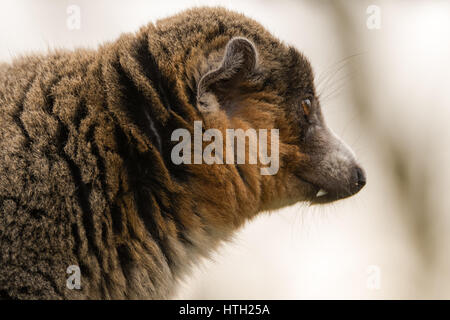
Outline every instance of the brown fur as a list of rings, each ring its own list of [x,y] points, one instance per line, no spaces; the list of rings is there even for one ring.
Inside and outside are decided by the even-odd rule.
[[[316,147],[324,136],[306,144],[301,141],[304,127],[300,104],[301,99],[315,97],[312,71],[306,59],[294,49],[281,43],[258,24],[242,15],[218,8],[204,9],[191,10],[144,27],[135,34],[126,34],[96,51],[82,50],[21,58],[0,70],[0,298],[114,299],[131,298],[166,298],[171,296],[175,283],[198,257],[206,255],[258,212],[312,199],[318,187],[299,178],[303,172],[316,172],[311,160],[319,154]],[[280,171],[274,176],[259,175],[258,165],[173,165],[169,154],[175,142],[170,142],[170,135],[177,127],[192,130],[194,120],[202,120],[206,128],[278,128],[280,132]],[[258,56],[237,79],[238,85],[215,83],[197,87],[204,76],[220,67],[228,43],[235,37],[242,37],[254,45]],[[213,92],[222,106],[214,112],[201,112],[199,89]],[[66,267],[77,264],[81,269],[82,290],[69,290],[66,286]],[[242,57],[243,61],[251,58],[252,48],[248,47]],[[315,101],[317,121],[322,121],[318,105]],[[156,137],[149,123],[157,130],[160,137]],[[245,51],[237,46],[237,54]]]

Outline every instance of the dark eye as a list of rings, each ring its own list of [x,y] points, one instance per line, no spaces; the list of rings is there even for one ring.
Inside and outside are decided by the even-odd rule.
[[[303,100],[302,100],[301,104],[304,114],[305,119],[308,121],[311,113],[311,103],[310,99],[305,99]]]

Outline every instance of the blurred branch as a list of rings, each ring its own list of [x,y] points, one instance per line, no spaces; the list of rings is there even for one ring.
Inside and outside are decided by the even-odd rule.
[[[417,284],[424,291],[428,289],[427,276],[434,267],[435,257],[435,246],[432,231],[433,208],[431,205],[428,192],[430,179],[430,163],[426,157],[419,158],[420,169],[413,170],[411,165],[412,159],[417,158],[417,151],[413,153],[407,147],[403,146],[400,140],[386,132],[379,125],[372,113],[373,104],[370,97],[377,93],[363,79],[369,79],[364,67],[358,71],[359,80],[351,79],[349,85],[353,100],[357,109],[357,113],[365,128],[371,131],[371,135],[380,139],[384,150],[379,150],[390,155],[392,161],[388,164],[388,168],[391,172],[403,209],[399,213],[407,225],[415,248],[422,263],[421,267],[418,269]],[[353,48],[360,48],[363,41],[355,30],[362,27],[356,24],[349,10],[361,9],[361,15],[365,15],[364,5],[356,2],[351,2],[349,7],[349,1],[335,0],[328,0],[319,3],[328,8],[330,17],[334,20],[336,34],[340,39],[342,53],[349,56],[353,54]],[[316,1],[311,1],[311,4],[316,4]]]

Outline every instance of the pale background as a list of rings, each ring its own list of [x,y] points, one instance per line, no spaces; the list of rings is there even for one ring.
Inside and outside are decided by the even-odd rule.
[[[35,51],[45,51],[49,48],[93,47],[107,40],[113,40],[123,32],[135,31],[143,24],[193,6],[218,4],[244,13],[259,21],[279,38],[294,45],[308,56],[316,72],[324,113],[329,124],[355,151],[367,171],[368,184],[356,197],[325,207],[310,208],[300,205],[258,218],[238,233],[234,241],[219,250],[213,261],[204,261],[191,277],[182,284],[177,298],[231,299],[376,298],[450,298],[450,155],[449,151],[450,139],[450,1],[295,1],[291,0],[217,1],[165,1],[2,0],[0,4],[0,61],[9,61],[12,57]],[[68,5],[78,5],[81,10],[81,29],[71,30],[67,27]],[[368,30],[366,23],[370,15],[365,12],[370,5],[377,5],[381,11],[381,29]]]

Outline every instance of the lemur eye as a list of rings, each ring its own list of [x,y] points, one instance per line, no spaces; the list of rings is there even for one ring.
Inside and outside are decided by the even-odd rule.
[[[310,99],[306,99],[302,100],[301,104],[304,114],[306,120],[308,120],[309,116],[311,112],[311,103]]]

